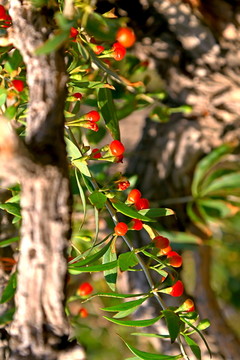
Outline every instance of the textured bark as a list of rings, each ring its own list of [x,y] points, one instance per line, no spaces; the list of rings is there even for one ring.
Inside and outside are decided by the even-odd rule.
[[[169,122],[160,124],[147,119],[142,137],[130,160],[128,170],[130,174],[137,174],[139,178],[138,187],[146,197],[150,199],[152,206],[168,206],[175,210],[176,217],[168,218],[166,224],[171,230],[190,231],[204,240],[208,237],[207,233],[201,233],[191,222],[186,213],[186,205],[173,199],[191,196],[191,185],[194,169],[200,159],[216,147],[227,141],[235,141],[239,144],[240,134],[239,128],[240,68],[240,55],[239,51],[240,33],[240,1],[213,0],[209,1],[201,0],[139,0],[130,1],[120,0],[114,2],[120,11],[126,11],[139,38],[134,50],[141,59],[149,61],[150,66],[155,67],[163,80],[168,94],[166,105],[173,106],[187,104],[193,106],[190,115],[179,113],[172,115]],[[227,325],[216,301],[209,283],[211,258],[206,251],[200,248],[196,264],[197,284],[196,299],[200,313],[209,317],[212,324],[209,338],[213,345],[214,359],[238,359],[240,344]],[[106,1],[100,1],[101,6],[107,8]]]
[[[69,186],[68,169],[64,139],[64,105],[66,93],[66,77],[63,48],[46,55],[37,56],[35,52],[36,48],[42,45],[53,33],[54,25],[53,18],[54,10],[46,8],[37,9],[32,6],[31,1],[10,0],[10,12],[13,22],[13,27],[9,30],[11,39],[15,47],[19,49],[23,57],[26,67],[30,98],[28,111],[25,143],[22,143],[1,121],[0,158],[4,176],[13,180],[17,178],[21,182],[22,192],[21,197],[22,219],[20,255],[18,265],[18,283],[16,295],[16,310],[10,331],[10,340],[11,360],[28,359],[46,359],[51,360],[84,359],[84,354],[81,347],[75,343],[68,342],[69,327],[64,309],[64,295],[67,266],[67,252],[68,242],[71,232],[71,198]]]

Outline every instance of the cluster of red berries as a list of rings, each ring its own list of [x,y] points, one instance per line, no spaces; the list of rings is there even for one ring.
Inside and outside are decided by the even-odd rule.
[[[80,119],[81,120],[80,125],[85,128],[90,129],[96,132],[100,129],[96,123],[100,120],[100,115],[98,111],[94,110],[91,111],[83,115]],[[79,99],[81,98],[80,93],[76,93],[75,93],[75,97],[79,96],[78,97]],[[76,95],[77,94],[77,96]]]
[[[141,196],[142,196],[141,192],[137,189],[132,189],[129,193],[126,202],[127,204],[135,206],[137,210],[147,209],[150,207],[149,202],[146,198],[142,198]],[[137,219],[132,219],[132,220],[128,226],[125,222],[120,222],[115,226],[114,231],[116,235],[120,236],[124,236],[127,232],[129,230],[140,230],[143,228],[143,224],[141,220]]]
[[[164,255],[168,258],[166,259],[167,265],[169,265],[175,267],[180,267],[182,264],[182,258],[177,252],[173,251],[172,250],[169,240],[165,237],[161,236],[157,236],[152,240],[155,246],[155,247],[159,249],[159,255]]]
[[[10,25],[11,27],[12,21],[12,20],[10,16],[7,12],[5,8],[3,7],[5,6],[0,5],[0,21],[4,23],[0,26],[0,27],[5,28],[9,27]]]

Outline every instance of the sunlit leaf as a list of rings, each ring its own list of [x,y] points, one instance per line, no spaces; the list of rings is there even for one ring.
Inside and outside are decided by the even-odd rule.
[[[109,307],[102,308],[101,310],[105,311],[114,312],[126,310],[128,310],[134,307],[141,305],[147,298],[148,297],[146,297],[136,300],[126,302],[116,305]]]
[[[152,325],[158,321],[163,316],[159,316],[151,319],[143,320],[120,320],[112,318],[111,318],[104,316],[105,319],[109,320],[109,321],[119,325],[125,326],[136,327],[146,327]]]
[[[13,215],[17,216],[18,218],[22,218],[21,217],[20,205],[16,203],[6,203],[4,204],[0,204],[0,209],[4,210]]]
[[[104,276],[106,281],[108,285],[112,291],[115,291],[116,287],[117,275],[117,267],[112,269],[104,271]],[[103,264],[118,260],[117,259],[117,257],[115,245],[115,240],[112,241],[111,245],[105,253],[103,257]]]
[[[160,217],[165,216],[174,215],[174,211],[172,209],[162,208],[152,208],[150,209],[144,209],[139,211],[140,214],[145,215],[151,218],[152,217]]]
[[[138,261],[134,252],[127,252],[119,255],[118,261],[121,271],[125,271],[130,268],[138,264]]]

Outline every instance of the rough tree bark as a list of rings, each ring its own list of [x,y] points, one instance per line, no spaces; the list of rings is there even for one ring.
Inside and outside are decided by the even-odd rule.
[[[176,106],[187,104],[192,106],[192,112],[188,116],[178,113],[173,115],[168,123],[158,124],[147,119],[142,137],[130,160],[128,171],[132,174],[138,174],[140,180],[138,186],[145,196],[158,206],[165,205],[167,200],[176,198],[189,196],[193,172],[197,162],[214,148],[227,141],[239,141],[240,135],[239,124],[240,102],[240,54],[239,50],[240,36],[240,0],[212,0],[136,0],[130,1],[120,0],[113,2],[118,9],[126,11],[132,25],[136,30],[139,40],[135,47],[136,54],[156,68],[164,81],[168,96],[167,105]],[[210,262],[209,249],[204,247],[196,255],[196,266],[197,282],[196,300],[201,316],[210,318],[212,324],[210,330],[217,348],[214,359],[238,359],[240,344],[226,323],[223,317],[210,285]],[[167,226],[183,231],[192,231],[204,240],[207,236],[196,229],[187,217],[185,205],[171,202],[171,206],[176,212],[177,217]],[[112,5],[113,1],[103,1],[99,1],[101,7]]]
[[[69,327],[64,309],[64,294],[67,266],[67,252],[68,242],[71,232],[71,198],[69,186],[68,169],[64,139],[64,105],[66,93],[66,77],[63,48],[46,55],[35,56],[35,49],[42,45],[53,33],[54,25],[53,20],[54,10],[47,8],[38,9],[34,8],[31,1],[10,0],[10,13],[13,23],[9,35],[15,47],[19,49],[23,57],[26,67],[30,98],[27,117],[26,138],[24,143],[14,134],[2,120],[1,126],[0,152],[2,171],[6,180],[20,181],[22,190],[21,197],[22,219],[20,254],[18,264],[18,283],[16,295],[16,310],[10,331],[11,338],[10,343],[10,360],[29,359],[46,359],[51,360],[84,359],[84,353],[81,347],[75,343],[68,341]]]

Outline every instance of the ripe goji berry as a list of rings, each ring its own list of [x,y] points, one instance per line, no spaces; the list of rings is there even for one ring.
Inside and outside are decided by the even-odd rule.
[[[118,157],[122,155],[124,153],[125,149],[124,145],[118,140],[116,140],[112,141],[109,145],[109,149],[112,155]]]
[[[127,224],[123,222],[119,222],[115,227],[114,230],[115,234],[119,236],[123,236],[127,233],[128,229],[128,228]]]
[[[84,117],[85,119],[90,121],[93,122],[98,122],[100,119],[100,115],[98,111],[92,110],[94,111],[91,111],[85,114]]]
[[[88,282],[83,282],[85,283],[82,283],[79,287],[77,291],[77,295],[82,296],[86,296],[90,294],[91,292],[92,294],[93,289],[92,285]]]
[[[174,251],[171,251],[167,253],[167,263],[172,266],[175,267],[180,267],[182,264],[182,258],[178,253]]]
[[[70,29],[70,37],[72,38],[76,38],[78,34],[78,30],[76,28],[72,27]]]
[[[133,224],[132,229],[135,230],[141,230],[143,228],[143,224],[141,220],[137,219],[132,219]]]
[[[170,251],[172,250],[169,244],[169,240],[165,237],[161,236],[157,236],[152,240],[156,248],[158,248],[160,251],[160,255],[165,255]]]
[[[126,53],[126,49],[118,42],[117,42],[113,44],[112,48],[113,52],[112,51],[112,56],[116,61],[120,61],[121,60],[125,57]]]
[[[171,290],[167,293],[170,293],[168,294],[174,297],[177,297],[182,295],[184,291],[184,286],[181,280],[179,280],[170,288],[168,289]]]
[[[137,189],[132,189],[128,195],[127,199],[127,203],[134,204],[140,199],[142,195],[140,191]]]
[[[99,45],[95,45],[93,48],[93,50],[96,55],[100,55],[105,49],[103,46]]]
[[[72,96],[79,100],[81,100],[83,96],[81,93],[77,92],[78,93],[74,93]]]
[[[22,80],[14,79],[16,80],[12,80],[12,84],[15,89],[19,92],[22,92],[24,88],[24,82]]]
[[[148,209],[150,207],[149,202],[146,198],[140,198],[135,204],[135,205],[138,211],[139,210]]]
[[[88,311],[84,308],[80,308],[79,312],[78,313],[81,318],[86,318],[88,315]]]
[[[122,46],[126,48],[130,47],[135,43],[136,39],[136,37],[133,30],[131,28],[127,27],[121,27],[118,31],[117,30],[116,39]]]

